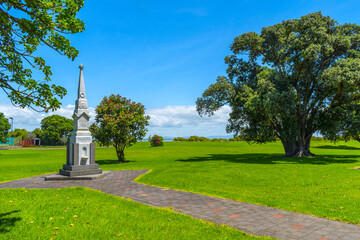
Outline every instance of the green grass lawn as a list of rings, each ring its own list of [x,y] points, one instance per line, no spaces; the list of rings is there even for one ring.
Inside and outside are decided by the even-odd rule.
[[[236,229],[217,225],[195,219],[189,216],[177,213],[171,210],[151,207],[118,197],[82,188],[72,188],[68,189],[51,189],[47,190],[31,189],[4,189],[0,191],[0,239],[101,239],[219,239],[265,239],[244,234]]]
[[[308,158],[282,158],[283,151],[281,143],[273,143],[261,145],[249,145],[243,142],[218,142],[186,143],[166,142],[164,147],[153,148],[146,142],[137,144],[126,150],[126,158],[131,162],[118,165],[114,148],[97,148],[96,153],[96,159],[104,170],[139,169],[151,169],[153,170],[136,181],[147,184],[199,193],[263,205],[355,223],[360,223],[360,170],[351,169],[360,165],[360,143],[353,142],[333,144],[328,142],[313,142],[311,150],[320,157]],[[57,171],[65,161],[65,149],[41,150],[42,149],[26,150],[4,150],[0,152],[0,182]]]

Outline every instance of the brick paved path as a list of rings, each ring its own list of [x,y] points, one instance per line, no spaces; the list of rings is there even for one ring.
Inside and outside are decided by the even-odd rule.
[[[172,190],[135,183],[132,181],[138,176],[147,172],[147,170],[129,170],[127,171],[113,171],[102,179],[93,180],[71,181],[44,181],[44,176],[33,177],[0,184],[0,188],[58,188],[76,186],[80,186],[100,190],[107,193],[133,199],[134,201],[158,207],[172,207],[176,210],[180,210],[184,213],[189,215],[219,224],[226,224],[248,233],[263,236],[269,236],[281,239],[296,239],[307,240],[305,239],[332,240],[338,239],[347,240],[360,240],[360,226],[321,218],[252,204],[223,199],[192,193]]]

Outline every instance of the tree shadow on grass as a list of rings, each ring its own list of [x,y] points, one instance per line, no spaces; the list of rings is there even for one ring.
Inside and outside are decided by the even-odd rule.
[[[224,161],[234,163],[260,164],[312,164],[319,165],[338,164],[342,164],[355,163],[360,161],[355,159],[360,157],[360,155],[323,155],[315,157],[301,157],[296,158],[284,157],[279,154],[211,154],[205,157],[197,157],[186,159],[179,159],[175,161],[184,162],[194,162],[217,161]]]
[[[134,161],[130,161],[126,160],[125,162],[118,162],[120,161],[113,159],[115,160],[96,160],[96,163],[100,165],[104,165],[115,164],[124,164],[132,162],[136,162]]]
[[[19,217],[9,217],[9,215],[20,212],[20,210],[15,210],[13,211],[12,211],[4,213],[0,213],[0,234],[2,233],[6,233],[10,231],[9,229],[12,227],[14,227],[15,223],[21,220],[21,218]]]
[[[360,150],[360,148],[350,146],[342,145],[325,145],[321,146],[316,146],[311,148],[315,148],[324,149],[336,150],[340,149],[347,150]]]

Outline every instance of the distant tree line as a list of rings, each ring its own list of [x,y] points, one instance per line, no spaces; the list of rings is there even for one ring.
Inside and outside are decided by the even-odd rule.
[[[205,137],[193,136],[188,137],[190,138],[177,137],[172,140],[175,142],[219,142],[236,141],[242,141],[239,137],[227,139],[221,138],[216,138],[210,139]]]
[[[177,137],[172,140],[175,142],[230,142],[241,141],[245,141],[247,140],[241,137],[242,136],[238,136],[231,138],[227,139],[223,138],[214,138],[210,139],[205,137],[193,136],[188,137],[190,138]],[[333,139],[330,139],[326,137],[318,137],[312,136],[311,139],[313,141],[333,141]],[[344,136],[339,136],[337,140],[343,141],[354,140],[358,140],[354,138],[349,138]],[[280,141],[280,139],[277,139],[277,141]]]
[[[0,141],[5,143],[7,137],[11,137],[16,139],[16,143],[23,140],[27,139],[40,138],[42,145],[48,145],[52,146],[59,145],[64,145],[67,143],[73,129],[73,120],[59,115],[52,115],[44,118],[41,122],[41,128],[37,128],[30,132],[25,129],[14,129],[13,131],[9,131],[10,129],[10,125],[7,118],[6,119],[2,113],[0,113],[0,126],[1,130]]]

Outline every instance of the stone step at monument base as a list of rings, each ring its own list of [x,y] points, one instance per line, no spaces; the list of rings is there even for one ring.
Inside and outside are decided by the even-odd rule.
[[[45,181],[59,181],[76,180],[94,180],[105,177],[105,176],[110,174],[110,171],[105,171],[100,174],[89,175],[79,176],[68,176],[62,175],[58,173],[55,174],[51,174],[45,177]]]
[[[69,176],[69,177],[82,176],[89,175],[100,174],[102,173],[102,169],[98,169],[100,168],[96,169],[92,169],[76,170],[71,171],[71,170],[60,169],[60,172],[58,172],[62,175]]]
[[[64,164],[63,166],[63,170],[73,171],[77,171],[93,169],[99,169],[99,165],[97,164],[81,165],[70,165]]]

